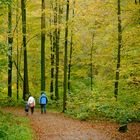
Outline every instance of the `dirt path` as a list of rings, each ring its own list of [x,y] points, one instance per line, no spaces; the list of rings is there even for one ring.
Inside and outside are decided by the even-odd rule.
[[[47,114],[40,114],[40,112],[39,110],[35,110],[35,112],[33,115],[29,114],[28,116],[25,116],[24,111],[21,109],[9,108],[4,110],[13,113],[17,115],[21,115],[27,117],[29,117],[31,125],[32,129],[33,127],[34,133],[35,135],[33,140],[140,140],[140,123],[137,123],[129,124],[128,129],[129,127],[129,131],[125,133],[120,133],[117,131],[118,125],[116,124],[105,122],[90,123],[76,120],[66,117],[65,115],[61,113],[57,113],[47,112]]]

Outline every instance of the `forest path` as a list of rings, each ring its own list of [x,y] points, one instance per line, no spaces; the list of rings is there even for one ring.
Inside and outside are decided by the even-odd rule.
[[[28,116],[25,115],[24,109],[20,108],[13,108],[9,107],[11,108],[5,108],[4,111],[13,113],[19,116],[21,116],[29,117],[31,126],[34,132],[34,136],[33,140],[140,140],[140,123],[137,123],[129,124],[128,129],[129,127],[129,131],[125,133],[120,133],[117,131],[118,125],[114,123],[105,122],[101,122],[91,123],[72,119],[72,118],[67,117],[62,113],[58,113],[48,112],[45,114],[41,114],[39,109],[35,109],[35,111],[33,115],[29,114]]]

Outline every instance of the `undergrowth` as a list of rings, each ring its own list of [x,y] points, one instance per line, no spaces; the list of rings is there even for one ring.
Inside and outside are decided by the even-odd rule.
[[[124,90],[123,88],[121,89],[119,94],[118,96],[118,100],[116,101],[115,97],[114,99],[113,89],[109,88],[112,86],[109,87],[105,86],[96,87],[94,84],[94,88],[93,91],[89,90],[89,85],[88,87],[86,86],[87,84],[83,86],[84,83],[82,83],[82,87],[78,88],[81,84],[78,85],[77,88],[74,88],[70,95],[68,97],[67,105],[67,109],[66,113],[69,115],[81,120],[97,119],[104,119],[117,122],[117,123],[122,124],[126,124],[130,122],[136,121],[140,121],[140,103],[139,101],[140,97],[137,92],[137,91],[131,88],[131,90]]]
[[[18,117],[10,113],[3,113],[1,110],[0,112],[0,140],[31,140],[32,138],[32,131],[30,127],[29,126],[29,121],[26,119],[28,118]]]

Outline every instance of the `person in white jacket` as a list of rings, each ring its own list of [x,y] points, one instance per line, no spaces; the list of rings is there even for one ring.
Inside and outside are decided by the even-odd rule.
[[[35,101],[34,97],[30,95],[28,99],[28,104],[31,109],[31,114],[33,114],[34,113]]]

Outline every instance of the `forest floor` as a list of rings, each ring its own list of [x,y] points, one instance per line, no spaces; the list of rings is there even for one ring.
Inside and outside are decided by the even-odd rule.
[[[118,124],[104,121],[90,122],[81,121],[73,119],[69,117],[62,113],[48,112],[45,114],[41,114],[39,109],[35,109],[35,111],[33,115],[29,114],[30,115],[26,116],[23,108],[15,108],[11,107],[9,108],[4,108],[3,111],[8,112],[16,114],[15,115],[28,117],[30,119],[30,123],[31,127],[32,128],[34,133],[34,137],[33,140],[140,140],[140,123],[132,123],[128,124],[128,131],[124,133],[121,133],[117,131],[117,130],[119,126]]]

